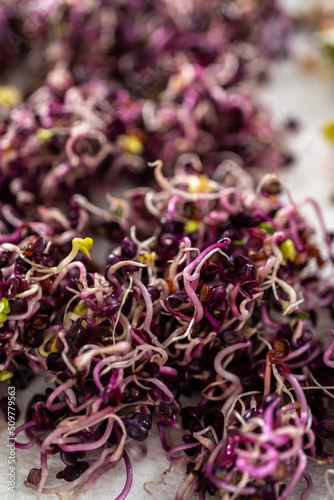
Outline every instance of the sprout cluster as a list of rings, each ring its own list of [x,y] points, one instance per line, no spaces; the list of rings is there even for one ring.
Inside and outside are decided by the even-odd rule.
[[[202,498],[219,490],[225,498],[254,496],[287,499],[300,477],[305,476],[307,492],[311,489],[311,479],[305,470],[307,460],[331,464],[330,439],[332,371],[330,357],[332,345],[325,351],[322,342],[313,338],[319,307],[330,308],[333,301],[334,287],[327,274],[332,268],[332,247],[330,237],[319,220],[324,248],[320,251],[313,229],[302,214],[303,203],[295,203],[276,176],[268,173],[255,188],[252,179],[239,167],[225,162],[218,166],[219,182],[201,173],[189,173],[189,162],[172,177],[165,177],[161,161],[155,164],[156,187],[130,191],[127,200],[120,200],[132,226],[123,225],[126,235],[108,257],[104,269],[89,270],[90,238],[67,240],[67,253],[57,260],[57,236],[47,241],[40,237],[23,246],[18,235],[15,243],[1,243],[0,249],[8,258],[7,266],[3,268],[3,313],[8,315],[2,326],[5,356],[1,374],[15,371],[21,360],[31,372],[48,370],[47,388],[44,394],[35,395],[28,408],[25,423],[17,429],[17,448],[41,447],[41,463],[29,473],[26,485],[40,493],[82,492],[93,486],[98,478],[124,460],[128,472],[122,499],[131,487],[131,458],[135,441],[143,457],[147,451],[144,443],[153,425],[157,425],[163,446],[171,463],[184,463],[186,476],[177,493],[177,499],[188,498],[196,493]],[[48,461],[59,459],[58,486],[49,486]],[[188,406],[187,397],[199,394],[197,406]],[[81,218],[89,222],[90,212],[80,207]],[[168,432],[169,427],[176,432],[172,439]],[[19,437],[25,432],[24,444]]]
[[[285,123],[276,124],[270,111],[252,95],[253,82],[264,80],[271,58],[288,54],[290,21],[274,0],[244,2],[211,0],[207,3],[191,0],[179,4],[171,0],[156,2],[145,0],[123,1],[98,0],[52,1],[43,2],[14,0],[0,6],[0,61],[13,66],[0,87],[0,197],[23,208],[40,204],[63,204],[63,211],[69,210],[63,201],[77,192],[90,192],[92,183],[112,186],[119,173],[147,175],[147,163],[160,158],[170,173],[179,154],[194,153],[199,155],[209,175],[223,158],[230,157],[259,176],[258,171],[274,170],[291,162],[291,155],[285,150],[284,137]],[[26,70],[29,78],[22,78],[21,72]],[[23,92],[10,84],[14,80]]]
[[[39,0],[13,0],[1,2],[0,10],[0,62],[3,68],[13,69],[18,62],[35,72],[25,85],[28,89],[41,83],[44,74],[56,68],[70,69],[75,79],[81,81],[94,75],[104,78],[121,79],[127,87],[140,94],[152,93],[165,84],[171,73],[177,72],[180,61],[185,59],[211,69],[211,73],[219,73],[222,84],[237,83],[246,77],[261,78],[266,74],[266,59],[284,57],[288,54],[291,22],[275,0],[256,1],[230,0],[223,1],[211,0],[205,3],[198,0],[190,0],[180,3],[169,0],[158,2],[151,0],[48,0],[43,2]]]
[[[252,85],[265,79],[269,58],[286,56],[291,23],[274,0],[224,1],[97,0],[4,2],[0,7],[0,61],[11,79],[19,63],[33,75],[20,91],[15,86],[0,86],[0,383],[25,387],[36,374],[44,374],[47,387],[41,395],[32,393],[23,424],[16,429],[16,447],[23,451],[37,446],[41,456],[28,475],[25,485],[37,492],[76,497],[92,488],[99,477],[124,462],[127,472],[125,485],[117,500],[125,499],[132,484],[132,456],[146,457],[146,437],[156,427],[170,464],[184,464],[185,477],[176,494],[176,500],[199,496],[200,500],[219,491],[224,499],[287,499],[302,476],[307,483],[301,498],[306,500],[313,482],[306,470],[307,460],[331,465],[333,433],[333,347],[313,338],[320,310],[333,312],[333,246],[319,209],[311,199],[296,203],[274,172],[261,176],[291,162],[284,143],[284,125],[276,126],[271,113],[253,94]],[[107,209],[93,202],[97,194],[113,188],[122,172],[131,173],[138,186],[119,197],[109,193]],[[319,217],[319,235],[303,214],[304,204],[311,204]],[[97,258],[99,243],[101,236],[110,253],[106,259]],[[8,404],[4,389],[0,405],[5,414]],[[51,461],[59,467],[54,478],[48,468]]]

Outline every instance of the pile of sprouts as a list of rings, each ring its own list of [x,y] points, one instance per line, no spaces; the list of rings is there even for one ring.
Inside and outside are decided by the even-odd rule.
[[[37,493],[76,498],[88,490],[94,495],[97,479],[125,465],[126,477],[122,493],[112,492],[117,500],[125,500],[132,486],[132,461],[151,455],[145,440],[156,430],[171,469],[181,465],[185,475],[176,492],[176,500],[221,495],[224,500],[288,500],[300,480],[306,483],[300,500],[305,500],[312,490],[312,478],[305,468],[308,462],[331,465],[333,433],[334,340],[327,345],[315,335],[320,314],[334,314],[333,253],[332,235],[327,231],[319,207],[311,198],[296,202],[275,172],[293,160],[286,150],[285,132],[297,128],[293,119],[278,125],[271,112],[254,94],[255,85],[266,80],[269,58],[287,56],[290,22],[276,1],[185,1],[26,1],[5,2],[0,7],[0,58],[8,79],[17,76],[17,64],[32,74],[20,89],[7,84],[0,87],[0,406],[5,416],[10,405],[6,386],[29,387],[32,395],[12,441],[22,457],[33,447],[39,455],[24,483]],[[132,188],[118,195],[112,191],[121,176],[128,176]],[[317,232],[303,214],[304,205],[311,205],[319,223]],[[45,380],[44,391],[36,394],[33,381],[38,374]],[[109,249],[105,256],[98,246]]]
[[[124,207],[118,222],[126,234],[100,268],[88,258],[95,253],[92,238],[75,236],[92,218],[92,205],[80,195],[76,225],[54,209],[42,211],[39,223],[25,221],[19,229],[4,236],[0,246],[2,265],[2,380],[19,378],[21,364],[28,374],[47,372],[45,394],[35,394],[26,410],[24,423],[16,429],[16,447],[23,450],[39,446],[41,462],[32,469],[25,484],[39,493],[79,494],[92,487],[98,478],[124,461],[127,472],[126,485],[118,498],[124,498],[130,489],[132,477],[131,456],[148,453],[144,442],[155,425],[170,464],[183,463],[186,476],[175,497],[182,500],[198,493],[201,499],[219,490],[223,498],[288,498],[301,476],[306,482],[303,499],[312,488],[312,480],[305,469],[307,461],[331,464],[331,387],[333,380],[331,353],[333,342],[326,350],[322,342],[313,337],[320,308],[330,310],[334,292],[332,280],[332,243],[316,204],[311,199],[296,204],[275,174],[266,174],[255,188],[252,178],[237,165],[226,161],[219,165],[211,178],[200,171],[199,157],[181,158],[176,175],[166,178],[161,160],[153,164],[156,187],[131,189],[126,199],[113,200],[114,206]],[[319,217],[321,246],[302,212],[303,204],[312,204]],[[48,463],[57,460],[59,470],[55,478],[50,477]],[[94,227],[104,223],[105,212],[100,212]],[[49,229],[48,238],[42,236],[46,222]],[[196,405],[188,405],[190,395],[195,397]],[[8,217],[13,223],[13,215],[7,207]]]

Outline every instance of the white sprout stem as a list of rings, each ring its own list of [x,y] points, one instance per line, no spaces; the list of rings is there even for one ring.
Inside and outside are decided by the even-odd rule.
[[[148,267],[148,263],[144,264],[142,264],[136,261],[130,260],[123,260],[125,261],[121,261],[111,266],[108,270],[107,275],[107,277],[108,281],[110,277],[118,270],[125,266],[132,265],[139,268]]]
[[[73,198],[79,205],[81,207],[85,209],[89,212],[107,221],[118,221],[119,217],[118,217],[114,215],[110,212],[99,207],[88,201],[83,195],[79,194],[75,194]]]
[[[334,469],[326,469],[324,477],[325,477],[325,481],[328,491],[328,492],[333,500],[334,500],[334,496],[333,485],[330,484],[329,477],[330,474],[334,475]]]
[[[26,292],[19,293],[15,295],[15,298],[18,298],[27,297],[36,293],[39,291],[40,287],[38,284],[32,284],[29,290],[24,291]]]
[[[42,290],[39,286],[38,288],[37,295],[31,299],[28,303],[28,305],[27,312],[22,314],[9,314],[7,317],[8,320],[23,320],[32,316],[33,312],[35,312],[39,309],[40,305],[40,303],[39,302],[42,296]]]
[[[78,369],[82,369],[94,356],[104,354],[125,354],[130,351],[131,346],[129,342],[125,341],[121,341],[113,345],[106,346],[102,348],[97,348],[94,344],[94,347],[84,354],[77,356],[74,360],[75,365]]]
[[[121,304],[116,316],[113,327],[112,334],[113,343],[115,344],[115,336],[116,328],[120,318],[121,312],[123,307],[132,288],[133,283],[133,279],[131,275],[130,277],[129,281],[129,285],[124,294],[122,300]],[[126,340],[131,340],[128,338],[129,336],[127,331]]]
[[[215,183],[214,181],[209,182],[208,185],[213,189],[219,189],[215,193],[199,192],[195,193],[191,193],[181,189],[174,187],[172,183],[168,181],[166,177],[162,173],[163,162],[160,160],[147,164],[150,166],[155,167],[154,171],[156,180],[160,186],[168,192],[174,195],[178,195],[187,200],[193,201],[197,201],[201,199],[210,200],[214,200],[218,199],[223,195],[231,193],[235,191],[235,188],[227,188],[221,189],[220,185]],[[188,185],[190,176],[179,176],[182,177],[178,179],[174,178],[174,182],[179,181],[187,181]]]

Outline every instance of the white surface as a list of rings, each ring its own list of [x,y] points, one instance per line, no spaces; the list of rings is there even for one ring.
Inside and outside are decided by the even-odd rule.
[[[334,72],[330,74],[323,71],[315,72],[305,69],[297,62],[288,61],[273,67],[272,80],[268,87],[261,89],[260,96],[273,108],[275,119],[279,122],[283,122],[290,117],[296,117],[300,122],[302,127],[299,133],[292,135],[289,141],[290,148],[296,155],[296,163],[280,175],[285,181],[295,201],[299,201],[307,197],[312,197],[320,204],[325,218],[326,224],[329,229],[334,230],[334,206],[330,199],[334,192],[334,149],[324,140],[321,130],[323,124],[330,119],[334,120]],[[306,40],[300,37],[296,41],[296,52],[298,59],[306,55],[309,47]]]
[[[320,132],[321,126],[326,119],[334,117],[334,79],[324,79],[322,75],[307,73],[294,63],[289,62],[278,65],[274,70],[273,80],[269,87],[261,91],[261,96],[274,106],[276,119],[281,120],[291,116],[296,117],[302,122],[303,130],[291,140],[291,146],[298,156],[298,163],[287,172],[283,176],[289,186],[296,201],[300,200],[306,196],[311,196],[317,199],[323,209],[328,227],[334,230],[334,207],[329,200],[334,187],[334,151],[324,141]],[[0,490],[1,500],[13,500],[34,499],[36,495],[22,485],[31,467],[38,467],[38,450],[34,449],[27,452],[18,450],[16,469],[17,478],[16,493],[8,493],[6,484],[8,468],[7,461],[7,428],[3,427],[0,437]],[[134,481],[132,490],[128,497],[129,500],[146,500],[150,497],[144,492],[142,486],[145,481],[159,481],[162,472],[169,467],[156,435],[154,433],[148,440],[149,455],[145,460],[132,459],[134,470]],[[116,469],[110,472],[96,483],[93,490],[82,496],[82,500],[89,500],[94,497],[99,500],[112,500],[118,496],[124,486],[124,467],[121,463]],[[150,490],[158,500],[173,500],[178,486],[182,481],[184,471],[176,466],[172,473],[167,474],[166,480],[167,486],[149,486]],[[309,500],[325,500],[329,498],[324,481],[324,469],[312,465],[310,469],[315,485],[314,491]],[[53,495],[42,497],[48,500],[57,498]],[[305,484],[302,480],[299,491],[304,490]],[[293,495],[290,500],[298,499],[300,495]],[[36,388],[33,384],[32,389],[34,393]],[[310,210],[310,217],[314,219]]]

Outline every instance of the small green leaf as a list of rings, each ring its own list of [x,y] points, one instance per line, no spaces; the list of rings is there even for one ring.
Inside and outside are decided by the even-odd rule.
[[[91,238],[87,238],[83,239],[79,238],[74,238],[72,242],[74,247],[75,245],[79,250],[85,254],[90,258],[90,254],[89,252],[91,249],[93,245],[93,239]]]
[[[127,135],[125,136],[124,137],[124,146],[126,151],[132,154],[141,155],[144,151],[144,146],[141,140],[137,136],[133,135]]]
[[[38,138],[46,142],[50,140],[51,139],[53,135],[51,131],[48,129],[39,128],[37,131],[37,134]]]
[[[117,207],[115,211],[114,212],[115,215],[119,217],[121,217],[123,214],[123,209],[121,207]]]
[[[11,310],[8,299],[4,297],[0,300],[0,322],[2,322],[6,321],[7,317]]]
[[[258,226],[258,228],[262,230],[267,234],[271,235],[275,233],[275,229],[269,222],[265,221],[262,221]]]
[[[2,382],[13,377],[13,373],[10,371],[6,370],[2,370],[1,372],[0,370],[0,382]]]
[[[87,304],[82,300],[74,307],[73,312],[79,316],[83,316],[87,314],[88,308]]]
[[[184,225],[184,229],[186,233],[193,233],[197,231],[199,227],[199,222],[194,220],[190,220]]]
[[[305,318],[309,318],[310,316],[309,312],[305,311],[300,311],[302,312],[298,312],[296,315],[297,318],[301,319]]]
[[[290,239],[286,239],[281,243],[280,247],[283,257],[284,260],[288,260],[293,263],[296,257],[296,251],[295,246],[292,240]]]
[[[15,106],[21,103],[23,98],[21,92],[18,88],[4,85],[5,86],[0,86],[0,104],[10,106]]]
[[[333,146],[334,142],[334,121],[332,120],[328,120],[327,122],[323,124],[322,128],[322,132],[326,140],[332,144]]]

